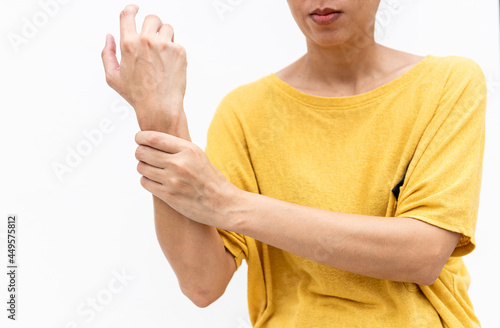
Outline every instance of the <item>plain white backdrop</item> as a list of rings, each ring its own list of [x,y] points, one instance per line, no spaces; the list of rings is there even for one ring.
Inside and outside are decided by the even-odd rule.
[[[87,327],[207,327],[212,328],[249,327],[246,303],[246,264],[239,269],[223,297],[206,309],[199,309],[181,294],[176,279],[157,242],[153,222],[152,198],[140,185],[136,168],[134,136],[138,129],[133,110],[106,84],[100,55],[107,32],[119,39],[119,13],[129,1],[28,0],[2,2],[0,17],[0,41],[1,103],[0,135],[2,155],[0,166],[0,263],[7,263],[6,237],[7,215],[13,213],[19,215],[18,236],[18,321],[7,320],[6,302],[2,301],[0,327],[76,328]],[[385,0],[378,14],[377,39],[387,46],[422,55],[458,55],[472,58],[481,65],[488,82],[487,133],[476,250],[465,258],[472,277],[470,295],[484,328],[499,327],[500,286],[497,282],[500,270],[498,234],[500,223],[497,207],[500,196],[499,154],[500,126],[499,40],[498,1],[446,0]],[[193,141],[204,149],[208,127],[218,102],[233,88],[279,70],[305,53],[305,41],[290,14],[285,0],[223,0],[173,1],[141,0],[137,23],[139,30],[146,14],[155,14],[174,26],[176,38],[188,51],[188,87],[185,106]],[[0,276],[0,300],[7,299],[7,276]]]

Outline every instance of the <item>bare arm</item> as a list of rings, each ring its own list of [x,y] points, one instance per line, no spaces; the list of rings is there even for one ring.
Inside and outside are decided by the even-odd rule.
[[[200,307],[205,307],[220,297],[224,292],[236,269],[234,257],[230,252],[226,250],[217,231],[214,227],[193,221],[180,214],[160,199],[153,195],[154,215],[157,239],[164,254],[176,275],[182,292],[195,304]],[[162,131],[173,135],[177,134],[184,139],[190,141],[189,135],[186,124],[176,124],[175,127],[186,126],[186,129],[170,129],[175,131]],[[150,126],[148,130],[161,131],[162,127]]]
[[[171,26],[163,23],[157,16],[150,15],[146,17],[141,33],[137,35],[135,23],[135,16],[138,10],[137,6],[129,5],[120,13],[122,62],[118,63],[116,56],[116,45],[112,36],[107,36],[106,45],[102,54],[108,84],[119,93],[134,107],[141,130],[151,130],[170,134],[191,142],[186,118],[182,104],[185,90],[186,56],[184,49],[173,41],[173,30]],[[233,255],[226,250],[215,227],[192,221],[180,214],[160,199],[153,195],[154,214],[156,234],[162,251],[176,274],[182,292],[198,306],[203,307],[208,305],[223,294],[236,269]],[[138,171],[146,164],[139,162]],[[144,186],[144,178],[140,181]]]
[[[224,292],[236,269],[236,266],[233,255],[226,250],[218,233],[214,227],[192,221],[177,212],[157,197],[153,196],[156,235],[162,250],[177,276],[182,292],[195,304],[200,307],[206,307],[221,296]]]
[[[427,285],[432,284],[440,273],[445,263],[457,245],[461,234],[449,231],[412,218],[370,216],[329,211],[295,204],[244,191],[231,184],[208,160],[201,149],[190,143],[172,136],[151,131],[136,134],[136,142],[142,145],[140,158],[151,166],[144,167],[141,173],[148,178],[143,186],[184,215],[198,222],[243,234],[262,242],[322,264],[355,273],[376,278]],[[158,170],[152,166],[163,165],[169,170]],[[157,158],[162,158],[161,162],[153,162]]]
[[[461,234],[449,231],[412,218],[370,216],[335,212],[293,204],[261,195],[240,191],[231,206],[217,224],[228,224],[228,228],[294,254],[335,268],[371,277],[403,282],[411,282],[423,285],[430,285],[437,279],[444,265],[459,241]]]
[[[236,269],[236,265],[232,254],[226,250],[217,231],[214,227],[193,221],[187,218],[173,209],[159,198],[153,195],[155,227],[157,238],[163,253],[176,274],[182,292],[195,304],[200,307],[205,307],[220,297],[224,292]],[[178,136],[190,142],[190,139],[186,124],[175,124],[176,129],[166,129],[158,126],[150,126],[144,129],[159,131]],[[138,168],[142,165],[139,161]],[[185,125],[185,128],[178,128]]]

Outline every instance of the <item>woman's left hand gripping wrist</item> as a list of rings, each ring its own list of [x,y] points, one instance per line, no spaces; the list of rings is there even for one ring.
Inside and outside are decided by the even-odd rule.
[[[238,199],[242,191],[235,186],[216,168],[211,163],[202,149],[192,143],[168,134],[152,131],[141,131],[136,134],[136,141],[138,145],[136,157],[139,161],[137,169],[142,176],[141,185],[147,190],[165,202],[178,212],[194,221],[224,229],[232,229],[234,222],[234,214]]]

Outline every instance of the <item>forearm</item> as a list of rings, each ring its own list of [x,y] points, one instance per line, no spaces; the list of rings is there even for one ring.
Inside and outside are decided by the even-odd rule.
[[[340,213],[293,204],[261,195],[242,191],[234,202],[226,218],[220,218],[227,224],[225,228],[248,236],[265,243],[311,260],[339,269],[371,277],[397,281],[429,284],[434,281],[453,249],[443,249],[446,243],[433,242],[445,238],[450,238],[452,244],[458,242],[459,234],[452,233],[411,218],[402,218],[382,217]]]
[[[173,209],[159,198],[153,195],[154,214],[156,235],[162,251],[176,274],[182,292],[200,307],[208,304],[202,304],[208,300],[213,300],[222,295],[236,268],[232,254],[228,254],[217,231],[214,227],[192,221]],[[163,132],[191,141],[184,112],[182,108],[170,118],[168,123],[161,119],[156,121],[142,122],[141,129]],[[164,121],[162,125],[157,124]]]
[[[206,306],[223,294],[236,268],[233,257],[226,250],[216,228],[193,221],[185,217],[174,210],[159,198],[153,196],[156,235],[162,251],[176,274],[182,292],[198,306]]]
[[[169,134],[186,140],[191,142],[187,120],[182,102],[178,101],[172,101],[163,105],[157,104],[152,104],[144,103],[134,108],[136,113],[142,113],[137,115],[138,123],[142,131],[156,131]],[[165,108],[162,110],[157,110],[158,105]]]

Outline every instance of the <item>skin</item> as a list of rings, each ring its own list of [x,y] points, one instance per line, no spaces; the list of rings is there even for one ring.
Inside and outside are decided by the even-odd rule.
[[[403,74],[424,57],[418,56],[391,49],[375,43],[374,38],[375,15],[380,1],[352,0],[330,1],[306,1],[288,0],[290,9],[297,24],[306,37],[307,53],[297,61],[275,74],[296,89],[309,94],[328,97],[339,97],[360,94],[382,85],[394,79]],[[311,19],[309,14],[318,8],[324,7],[341,10],[342,14],[334,24],[319,26]]]
[[[461,235],[414,219],[370,216],[335,212],[303,206],[240,190],[224,177],[210,162],[202,150],[191,142],[179,99],[183,98],[185,85],[179,53],[164,51],[173,45],[173,34],[165,33],[158,34],[159,43],[143,41],[140,35],[127,57],[123,55],[121,65],[135,73],[123,73],[122,67],[118,77],[112,41],[109,37],[102,55],[110,85],[135,106],[142,131],[136,134],[138,171],[142,175],[141,185],[155,196],[155,222],[158,239],[165,255],[177,275],[181,289],[196,305],[204,308],[222,295],[236,268],[233,257],[224,247],[215,227],[241,233],[270,245],[323,264],[355,273],[377,278],[428,285],[435,281],[458,242]],[[307,39],[307,53],[301,58],[277,73],[279,77],[297,89],[310,94],[334,97],[354,95],[365,92],[384,84],[403,74],[423,58],[384,47],[374,42],[373,26],[374,17],[379,1],[352,1],[288,0],[291,12]],[[330,25],[316,25],[309,15],[316,8],[330,7],[342,11],[340,17]],[[121,15],[122,39],[131,40],[136,37],[131,26],[137,8],[129,5]],[[134,87],[141,84],[145,73],[158,74],[149,87],[152,93],[136,101]],[[148,40],[154,40],[154,32],[163,29],[160,18],[147,18],[143,26],[150,26]],[[161,99],[175,99],[171,103]],[[157,67],[148,71],[144,67]],[[150,54],[142,59],[140,54]],[[122,51],[129,49],[122,44]]]
[[[115,41],[113,35],[108,35],[102,54],[107,83],[134,107],[141,130],[152,130],[176,136],[192,145],[182,104],[185,91],[186,71],[186,54],[182,47],[174,42],[174,32],[170,25],[162,23],[161,19],[154,15],[148,15],[145,19],[141,32],[137,34],[135,18],[139,8],[135,5],[128,5],[120,14],[120,34],[121,62],[117,62]],[[174,210],[165,202],[153,194],[155,228],[158,241],[163,252],[177,276],[181,291],[199,307],[204,307],[222,295],[236,268],[233,256],[225,248],[215,228],[210,226],[193,221]],[[139,161],[138,170],[146,164]],[[201,258],[198,254],[211,254]],[[142,178],[141,183],[145,184],[146,178]],[[206,270],[207,266],[211,271]]]

